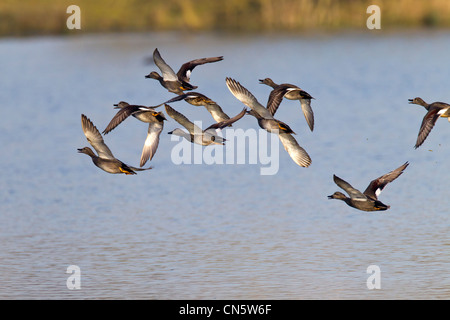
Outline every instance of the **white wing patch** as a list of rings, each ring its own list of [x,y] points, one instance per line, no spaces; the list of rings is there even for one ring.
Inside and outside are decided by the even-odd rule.
[[[382,189],[381,188],[377,188],[375,191],[375,195],[378,197],[381,193]]]

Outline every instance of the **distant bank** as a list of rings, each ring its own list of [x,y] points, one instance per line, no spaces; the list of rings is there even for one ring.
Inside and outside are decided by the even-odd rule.
[[[368,6],[375,4],[381,9],[381,28],[435,27],[444,28],[450,27],[450,1],[446,0],[379,0],[375,1],[351,0],[114,0],[54,0],[24,0],[20,1],[7,0],[0,2],[0,36],[22,36],[72,33],[67,27],[66,22],[70,15],[66,10],[71,4],[80,7],[81,32],[117,32],[174,30],[197,31],[265,32],[277,31],[294,32],[313,30],[366,29],[366,22],[370,14],[366,12]]]

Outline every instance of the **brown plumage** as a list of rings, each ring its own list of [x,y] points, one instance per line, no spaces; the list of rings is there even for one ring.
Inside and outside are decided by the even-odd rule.
[[[435,125],[439,117],[446,117],[450,122],[450,105],[446,103],[440,102],[436,102],[429,104],[419,97],[413,99],[409,99],[409,104],[415,104],[422,105],[427,111],[422,121],[418,136],[416,141],[415,148],[416,149],[422,145]]]
[[[363,193],[353,187],[347,182],[333,174],[333,180],[337,185],[348,193],[349,197],[338,191],[327,197],[330,199],[336,199],[344,201],[348,205],[354,208],[364,211],[381,211],[389,209],[391,207],[378,200],[378,197],[387,184],[398,178],[403,172],[409,164],[408,161],[398,168],[376,179],[372,180],[366,189]]]
[[[218,123],[214,123],[204,130],[198,127],[185,116],[168,105],[165,105],[166,113],[189,131],[187,133],[179,128],[178,128],[168,133],[183,137],[187,140],[197,144],[203,145],[218,144],[222,145],[225,143],[225,139],[217,135],[218,131],[232,124],[242,118],[247,112],[245,107],[240,113],[233,117],[224,121]]]
[[[188,90],[192,90],[198,88],[190,83],[190,75],[193,70],[196,66],[219,61],[223,60],[223,56],[215,57],[203,58],[197,59],[184,63],[176,74],[170,66],[164,61],[156,47],[153,54],[153,58],[156,65],[161,71],[162,75],[160,75],[154,71],[153,71],[144,77],[158,80],[160,84],[170,92],[178,94],[183,94],[184,91]]]
[[[311,159],[306,150],[302,148],[291,134],[295,134],[287,124],[279,120],[273,118],[273,116],[266,107],[262,106],[250,91],[249,91],[237,81],[230,78],[226,78],[226,83],[231,93],[240,101],[251,109],[248,113],[256,117],[257,120],[260,127],[265,130],[272,133],[277,134],[285,149],[296,164],[303,167],[309,167],[311,163]]]
[[[200,93],[196,92],[188,92],[177,96],[165,102],[166,104],[184,100],[190,104],[196,106],[204,106],[211,115],[216,122],[220,122],[228,120],[230,118],[222,109],[217,103],[206,96]]]
[[[147,137],[144,143],[140,160],[140,167],[144,166],[147,161],[151,161],[157,150],[159,143],[159,138],[164,126],[164,122],[166,119],[163,113],[155,110],[154,107],[149,107],[138,105],[131,105],[126,102],[122,101],[115,105],[117,109],[120,109],[112,119],[102,134],[106,134],[111,131],[131,115],[132,116],[141,121],[149,124],[148,129]]]
[[[311,107],[311,99],[315,99],[311,95],[302,89],[294,85],[285,83],[281,84],[277,84],[273,82],[273,80],[269,78],[266,78],[258,81],[263,84],[265,84],[273,88],[269,96],[267,104],[267,108],[273,116],[276,112],[284,97],[285,98],[291,100],[299,100],[301,105],[304,116],[311,131],[313,131],[314,127],[314,115],[313,111]]]
[[[87,140],[96,151],[98,155],[96,155],[89,147],[79,148],[77,152],[86,154],[90,156],[94,164],[101,169],[109,173],[116,174],[122,174],[133,175],[137,173],[134,171],[140,171],[152,169],[151,167],[143,169],[132,167],[115,158],[108,146],[104,142],[103,137],[93,123],[82,113],[81,118],[82,128]]]

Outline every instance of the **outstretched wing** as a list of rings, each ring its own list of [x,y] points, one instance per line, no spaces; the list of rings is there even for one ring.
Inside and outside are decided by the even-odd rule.
[[[176,102],[183,100],[191,96],[190,95],[189,93],[185,93],[185,94],[178,95],[163,103],[166,104]]]
[[[162,74],[163,79],[167,81],[174,81],[178,80],[177,76],[171,67],[164,61],[159,52],[157,48],[154,50],[153,57],[154,61],[156,65],[160,70]]]
[[[282,86],[278,86],[270,92],[267,104],[267,108],[272,116],[276,113],[276,112],[283,99],[283,98],[287,91],[287,88]]]
[[[208,103],[204,106],[211,115],[216,122],[220,122],[229,120],[230,118],[222,109],[217,103],[213,102],[212,103]]]
[[[189,83],[190,79],[190,76],[192,71],[196,66],[201,65],[208,63],[211,63],[223,60],[223,56],[218,56],[220,57],[213,57],[196,59],[185,63],[182,65],[177,73],[178,78],[183,81]]]
[[[224,120],[217,123],[213,124],[206,129],[205,131],[209,129],[222,129],[228,126],[229,126],[240,119],[246,114],[247,110],[245,107],[240,113],[233,117],[229,119]]]
[[[82,129],[88,141],[96,151],[98,155],[98,157],[106,159],[115,159],[111,151],[105,143],[102,136],[94,124],[83,114],[81,116]]]
[[[422,122],[416,142],[415,147],[416,149],[423,144],[423,143],[431,131],[440,115],[445,112],[445,110],[441,110],[434,108],[428,111],[424,117]]]
[[[197,126],[182,114],[175,110],[173,108],[166,104],[165,107],[167,114],[181,125],[186,128],[189,132],[191,135],[202,133],[202,129]]]
[[[314,116],[313,111],[311,107],[311,101],[312,97],[305,91],[297,87],[287,84],[281,84],[271,91],[268,101],[267,108],[272,115],[274,115],[286,94],[293,91],[298,91],[299,100],[301,104],[302,110],[309,127],[313,132],[314,124]]]
[[[134,105],[126,105],[128,106],[123,106],[116,114],[112,119],[103,132],[103,134],[107,134],[115,128],[122,122],[127,118],[134,113],[139,110],[140,106]]]
[[[311,163],[311,159],[307,152],[300,146],[295,138],[291,134],[287,133],[280,132],[278,135],[280,140],[282,143],[285,149],[293,160],[296,163],[300,166],[305,167],[309,167]]]
[[[305,99],[300,99],[302,110],[308,125],[309,126],[311,131],[313,131],[314,127],[314,115],[313,111],[311,107],[311,99],[307,98]]]
[[[408,162],[407,162],[402,165],[396,169],[376,179],[372,180],[367,188],[364,192],[365,195],[375,200],[377,200],[379,195],[386,185],[391,182],[398,178],[403,172],[409,164]]]
[[[257,113],[264,119],[273,119],[273,117],[267,109],[259,103],[257,99],[253,95],[250,91],[249,91],[238,82],[235,80],[230,78],[226,78],[226,83],[229,89],[234,96],[244,104]]]
[[[155,154],[159,144],[160,135],[163,129],[163,122],[153,122],[149,124],[147,137],[145,141],[141,156],[140,164],[141,168],[147,161],[152,160],[152,159]]]
[[[362,193],[358,190],[356,189],[347,182],[344,180],[340,178],[333,174],[333,178],[334,182],[348,194],[352,200],[367,200],[367,197]]]

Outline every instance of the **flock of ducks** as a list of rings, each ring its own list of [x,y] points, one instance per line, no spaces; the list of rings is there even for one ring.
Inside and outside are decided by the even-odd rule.
[[[197,59],[184,63],[176,73],[163,59],[156,48],[153,53],[153,59],[161,74],[153,71],[144,77],[158,80],[162,87],[177,96],[156,106],[132,105],[122,101],[114,105],[118,111],[103,131],[103,135],[108,134],[127,118],[131,116],[143,122],[148,123],[148,133],[144,143],[140,160],[140,168],[130,166],[117,159],[105,143],[102,135],[89,118],[82,114],[81,118],[82,128],[87,140],[97,153],[96,155],[89,146],[77,150],[81,153],[88,154],[96,166],[109,173],[133,175],[137,172],[152,169],[152,167],[142,168],[145,164],[153,158],[157,150],[161,133],[164,127],[164,123],[167,119],[163,112],[155,110],[163,105],[167,115],[184,127],[188,132],[178,128],[168,133],[180,136],[191,142],[205,146],[213,144],[224,145],[226,141],[218,134],[222,129],[228,127],[246,115],[250,115],[256,118],[259,127],[278,136],[285,149],[296,164],[302,167],[310,167],[311,159],[305,149],[300,146],[294,136],[295,132],[285,123],[275,118],[273,118],[283,99],[298,100],[310,130],[314,131],[314,115],[311,105],[312,96],[308,93],[295,85],[285,83],[276,85],[269,77],[258,81],[272,88],[266,106],[262,105],[251,92],[234,79],[226,77],[226,84],[231,93],[246,106],[240,113],[230,118],[217,103],[200,93],[192,91],[198,88],[190,83],[190,75],[194,68],[200,65],[222,61],[222,56]],[[391,207],[378,200],[378,196],[388,183],[392,182],[402,174],[410,163],[406,162],[398,168],[371,181],[365,192],[361,192],[342,179],[333,174],[333,181],[349,195],[347,196],[340,192],[336,192],[327,198],[341,200],[351,207],[364,211],[373,211],[386,210]],[[436,102],[429,104],[420,98],[409,99],[409,103],[423,106],[427,111],[423,119],[415,145],[416,149],[423,144],[439,117],[446,117],[450,123],[450,105],[442,102]],[[198,127],[184,115],[172,108],[169,104],[175,103],[183,100],[194,106],[203,106],[211,115],[215,122],[204,130]]]

